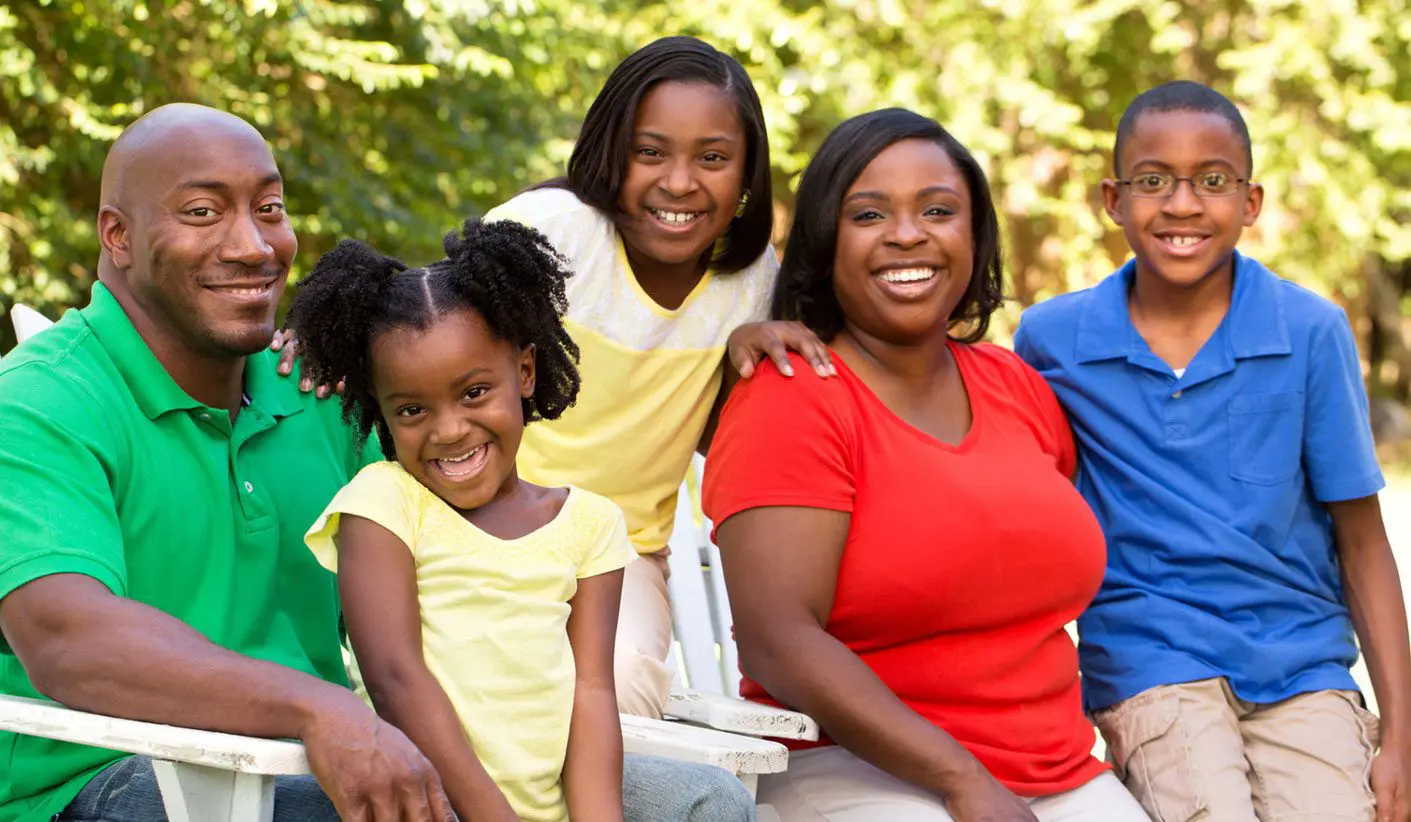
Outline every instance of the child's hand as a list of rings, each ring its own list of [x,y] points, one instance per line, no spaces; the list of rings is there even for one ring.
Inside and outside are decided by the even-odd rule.
[[[281,353],[277,367],[277,373],[281,376],[288,376],[292,374],[293,364],[298,354],[298,342],[291,329],[281,329],[275,332],[270,344],[270,349]],[[337,394],[342,395],[344,391],[344,380],[339,380],[333,387],[325,383],[317,385],[316,396],[321,399]],[[299,390],[306,393],[316,388],[312,377],[304,376],[299,383]]]
[[[837,375],[827,347],[810,329],[797,322],[767,321],[742,325],[733,331],[727,341],[727,350],[732,365],[742,378],[749,379],[753,374],[755,365],[766,356],[770,357],[784,376],[793,376],[793,370],[787,354],[791,350],[804,357],[813,367],[817,375],[824,378]]]
[[[1411,799],[1407,796],[1411,787],[1411,775],[1407,772],[1411,763],[1411,753],[1398,747],[1383,748],[1373,761],[1371,769],[1371,782],[1376,804],[1376,822],[1411,822]]]

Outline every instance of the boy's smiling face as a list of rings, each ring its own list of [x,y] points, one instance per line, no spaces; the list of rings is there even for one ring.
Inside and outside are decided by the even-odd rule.
[[[1232,255],[1244,227],[1254,224],[1262,205],[1262,189],[1257,183],[1243,183],[1230,195],[1198,197],[1190,181],[1178,181],[1175,191],[1166,197],[1137,197],[1131,187],[1106,178],[1101,185],[1107,214],[1121,227],[1136,258],[1138,276],[1155,277],[1171,285],[1189,287],[1198,285],[1214,275],[1231,274]],[[1138,118],[1130,136],[1126,138],[1116,164],[1125,181],[1147,174],[1168,174],[1182,179],[1218,172],[1242,179],[1250,177],[1247,149],[1228,120],[1214,112],[1176,110],[1147,112]]]

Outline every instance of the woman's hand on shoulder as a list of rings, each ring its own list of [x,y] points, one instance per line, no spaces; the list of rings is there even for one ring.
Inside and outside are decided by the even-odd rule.
[[[282,378],[292,375],[294,363],[298,355],[298,341],[291,329],[281,329],[276,331],[269,346],[271,350],[281,353],[276,371]],[[344,381],[340,379],[336,384],[321,383],[316,386],[311,376],[303,376],[299,382],[299,391],[306,393],[314,391],[319,399],[327,398],[335,394],[342,395],[344,391]]]
[[[787,377],[794,376],[788,354],[791,350],[803,357],[820,377],[825,378],[837,375],[828,347],[808,328],[801,323],[789,321],[764,321],[744,324],[733,331],[727,341],[727,352],[732,365],[742,378],[747,379],[753,375],[756,365],[767,356],[774,362],[779,371]]]
[[[982,772],[967,780],[964,785],[951,791],[944,799],[947,810],[956,822],[1039,822],[1037,818],[1026,801],[1003,786],[987,772]]]

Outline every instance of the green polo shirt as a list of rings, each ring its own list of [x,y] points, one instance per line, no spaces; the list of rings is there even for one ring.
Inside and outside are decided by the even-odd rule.
[[[103,285],[95,285],[89,307],[72,312],[0,361],[0,597],[37,578],[56,573],[83,573],[117,594],[157,608],[191,625],[216,644],[252,657],[275,662],[346,686],[339,641],[339,608],[334,577],[317,563],[302,541],[306,530],[363,463],[335,402],[321,402],[297,390],[297,380],[277,376],[275,355],[267,351],[247,358],[245,381],[250,403],[231,424],[228,412],[200,405],[177,386],[143,342],[112,294]],[[97,771],[124,755],[115,752],[13,734],[0,734],[0,822],[45,821],[64,808]],[[0,635],[0,694],[38,697],[18,660]]]

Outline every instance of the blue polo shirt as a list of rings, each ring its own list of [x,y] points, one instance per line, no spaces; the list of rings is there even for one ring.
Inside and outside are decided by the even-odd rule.
[[[1128,297],[1135,269],[1131,262],[1092,288],[1049,300],[1026,311],[1015,339],[1017,353],[1049,381],[1070,417],[1080,449],[1079,488],[1094,510],[1108,539],[1108,568],[1099,595],[1078,622],[1085,708],[1100,710],[1156,686],[1225,677],[1238,698],[1265,704],[1317,689],[1356,689],[1349,669],[1358,656],[1325,503],[1371,496],[1385,485],[1373,449],[1367,402],[1354,340],[1344,312],[1328,301],[1271,273],[1255,260],[1236,254],[1233,297],[1229,313],[1180,377],[1151,351],[1130,321]]]

